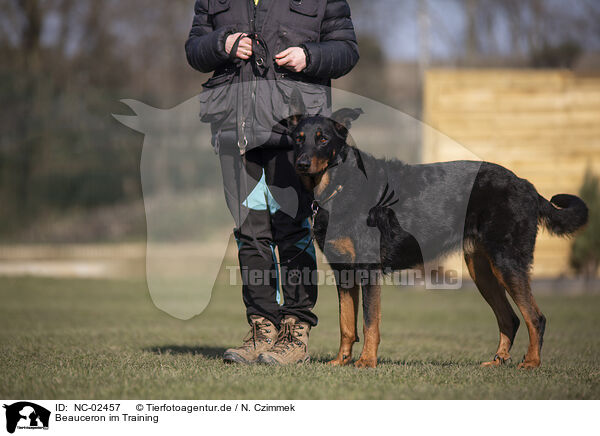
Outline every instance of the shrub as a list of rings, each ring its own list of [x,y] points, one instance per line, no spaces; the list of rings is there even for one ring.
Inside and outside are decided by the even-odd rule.
[[[589,220],[585,229],[576,236],[571,247],[570,259],[570,264],[577,274],[584,276],[586,280],[590,280],[596,276],[600,262],[600,183],[598,177],[594,175],[588,168],[585,175],[583,183],[580,189],[580,196],[586,203],[589,209]]]

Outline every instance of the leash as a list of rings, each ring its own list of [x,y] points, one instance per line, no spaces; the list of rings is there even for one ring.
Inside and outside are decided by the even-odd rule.
[[[236,39],[229,54],[230,61],[235,63],[250,62],[255,75],[261,77],[265,77],[270,67],[271,55],[269,48],[261,34],[255,31],[248,33],[241,33]],[[243,95],[245,87],[239,87],[237,94],[237,108],[236,119],[238,138],[238,146],[241,155],[244,155],[248,146],[248,139],[246,135],[246,120],[251,110],[251,106],[244,112],[244,100]],[[250,59],[243,61],[237,58],[237,52],[241,39],[248,37],[252,42],[252,48],[253,52]],[[256,93],[256,76],[252,80],[248,80],[252,87],[252,93]],[[273,80],[278,81],[276,73]],[[242,84],[244,80],[242,77]]]

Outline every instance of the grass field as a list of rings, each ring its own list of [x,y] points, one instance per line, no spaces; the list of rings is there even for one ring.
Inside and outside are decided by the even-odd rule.
[[[154,308],[143,281],[16,279],[0,278],[0,397],[8,399],[241,399],[600,399],[600,296],[538,296],[538,303],[548,318],[542,368],[532,371],[517,370],[516,364],[525,352],[527,335],[523,326],[513,349],[514,363],[502,368],[479,368],[478,363],[493,356],[497,339],[497,328],[491,311],[475,289],[468,288],[461,291],[421,292],[393,289],[384,289],[382,340],[378,369],[330,368],[322,362],[333,357],[338,345],[337,298],[334,288],[322,287],[317,310],[321,322],[311,335],[312,364],[279,368],[260,366],[225,366],[220,357],[225,348],[238,343],[246,332],[241,300],[236,289],[218,288],[207,310],[193,320],[180,322]]]

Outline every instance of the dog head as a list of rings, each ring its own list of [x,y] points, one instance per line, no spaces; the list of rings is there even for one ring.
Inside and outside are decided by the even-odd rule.
[[[339,156],[344,152],[344,148],[348,147],[347,142],[348,132],[352,121],[356,120],[363,112],[360,108],[351,109],[347,108],[341,109],[333,113],[330,118],[322,116],[305,116],[305,106],[299,91],[295,89],[292,94],[290,102],[290,110],[291,116],[284,121],[294,145],[295,169],[299,175],[313,177],[323,173],[335,160]]]

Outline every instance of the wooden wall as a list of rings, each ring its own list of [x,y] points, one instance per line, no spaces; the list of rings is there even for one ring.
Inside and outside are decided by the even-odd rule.
[[[499,163],[532,182],[543,196],[548,198],[557,193],[578,193],[586,168],[590,167],[596,174],[600,174],[600,75],[581,77],[564,70],[443,70],[428,70],[425,80],[423,150],[423,162],[432,162],[476,157],[482,160]],[[564,238],[552,237],[543,230],[538,237],[533,273],[535,277],[556,277],[569,274],[568,261],[570,241]]]

